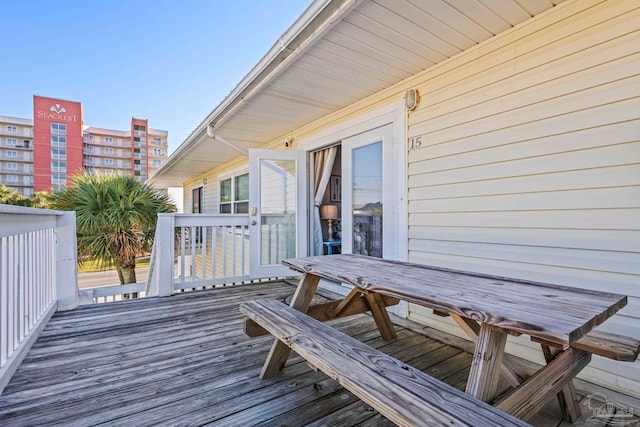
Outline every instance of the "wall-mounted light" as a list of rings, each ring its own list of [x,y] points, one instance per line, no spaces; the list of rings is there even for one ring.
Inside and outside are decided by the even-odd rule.
[[[206,185],[208,180],[206,179],[208,178],[202,178],[202,184],[205,185]]]
[[[289,138],[284,141],[284,145],[286,148],[290,148],[292,145],[292,139]]]
[[[420,98],[419,93],[416,89],[411,89],[406,92],[405,97],[405,104],[406,108],[410,111],[412,111],[416,109],[419,103]]]

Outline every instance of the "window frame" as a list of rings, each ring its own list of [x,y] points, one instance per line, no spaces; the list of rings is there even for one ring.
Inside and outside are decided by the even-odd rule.
[[[249,171],[246,167],[233,172],[219,176],[217,184],[218,194],[218,212],[221,214],[248,214],[249,200],[249,194],[247,189],[247,199],[236,199],[236,179],[240,177],[247,176],[247,182],[248,184]],[[231,185],[230,201],[226,202],[222,202],[222,191],[221,184],[230,179]],[[245,204],[247,212],[238,212],[238,207]],[[229,207],[223,213],[223,206]]]
[[[13,125],[7,125],[6,127],[6,131],[9,133],[17,133],[17,126]]]

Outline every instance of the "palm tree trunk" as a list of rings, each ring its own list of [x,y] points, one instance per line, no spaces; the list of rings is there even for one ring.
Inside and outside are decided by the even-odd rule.
[[[135,258],[132,262],[128,262],[122,266],[118,269],[119,273],[123,279],[123,284],[137,283],[135,269]],[[138,296],[137,291],[136,293],[128,294],[128,293],[123,295],[123,299],[137,298]]]

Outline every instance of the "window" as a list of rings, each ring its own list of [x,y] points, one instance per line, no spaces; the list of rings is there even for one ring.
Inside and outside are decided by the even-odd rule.
[[[17,151],[9,150],[7,150],[6,153],[6,157],[11,158],[17,158],[18,156],[18,155]]]
[[[114,174],[113,173],[113,169],[106,169],[104,170],[105,174],[110,175]]]
[[[104,160],[104,164],[107,165],[112,165],[113,163],[113,159],[107,158],[105,159]]]
[[[202,213],[203,211],[203,187],[199,187],[192,190],[192,213]]]
[[[55,172],[51,174],[51,183],[54,185],[66,185],[67,181],[66,173],[55,173]]]
[[[52,161],[51,164],[51,168],[52,172],[66,172],[66,162],[64,161]]]
[[[7,145],[13,145],[13,146],[17,145],[17,139],[13,138],[7,138],[6,141]]]
[[[7,132],[12,133],[17,133],[17,127],[12,125],[8,125],[6,129],[7,129]]]
[[[18,181],[18,176],[16,175],[7,175],[6,177],[6,181],[10,183],[17,183]]]
[[[156,138],[155,136],[152,140],[154,144],[159,145],[163,144],[162,143],[161,138]]]
[[[6,163],[6,169],[9,170],[17,170],[18,168],[18,167],[17,163]]]
[[[29,148],[30,146],[30,140],[23,140],[23,144],[24,148]]]
[[[66,124],[52,123],[51,124],[51,134],[54,135],[66,135],[67,131]]]
[[[162,162],[161,160],[157,159],[153,159],[152,162],[152,166],[160,166]]]
[[[66,149],[58,148],[52,148],[51,151],[51,158],[53,159],[66,160]]]
[[[248,172],[240,175],[234,176],[220,181],[220,213],[248,213],[249,201],[249,177]]]
[[[160,149],[154,148],[152,152],[154,156],[163,156],[163,151]]]
[[[111,137],[104,137],[104,142],[109,144],[113,143],[113,138]]]
[[[51,146],[54,147],[66,147],[66,136],[51,135]]]
[[[104,153],[107,154],[113,154],[113,148],[109,147],[105,147],[104,149]]]

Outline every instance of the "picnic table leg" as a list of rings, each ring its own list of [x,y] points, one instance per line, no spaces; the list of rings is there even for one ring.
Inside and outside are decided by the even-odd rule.
[[[485,402],[491,402],[495,397],[499,380],[500,371],[502,364],[506,342],[507,334],[498,330],[486,323],[482,323],[478,335],[471,368],[465,392]]]
[[[581,412],[573,381],[569,381],[561,390],[557,395],[557,397],[562,413],[563,419],[573,423],[577,421],[581,414]],[[546,345],[542,345],[542,350],[547,364],[551,363],[562,351],[558,349],[550,347]]]
[[[305,273],[300,281],[290,304],[291,307],[306,314],[318,286],[320,278],[321,277]],[[290,353],[290,348],[279,340],[275,339],[261,372],[260,377],[262,379],[270,378],[278,374],[284,367],[287,359]]]
[[[377,293],[366,293],[365,295],[369,308],[383,339],[385,340],[396,339],[396,334],[393,325],[386,310],[386,305],[383,300],[381,295]]]
[[[503,361],[501,368],[502,373],[508,381],[513,387],[519,386],[526,378],[518,372],[519,370],[512,357],[507,354],[504,354]],[[450,314],[451,318],[460,326],[474,343],[477,343],[477,337],[481,326],[475,321],[467,318],[464,318],[456,314]]]

